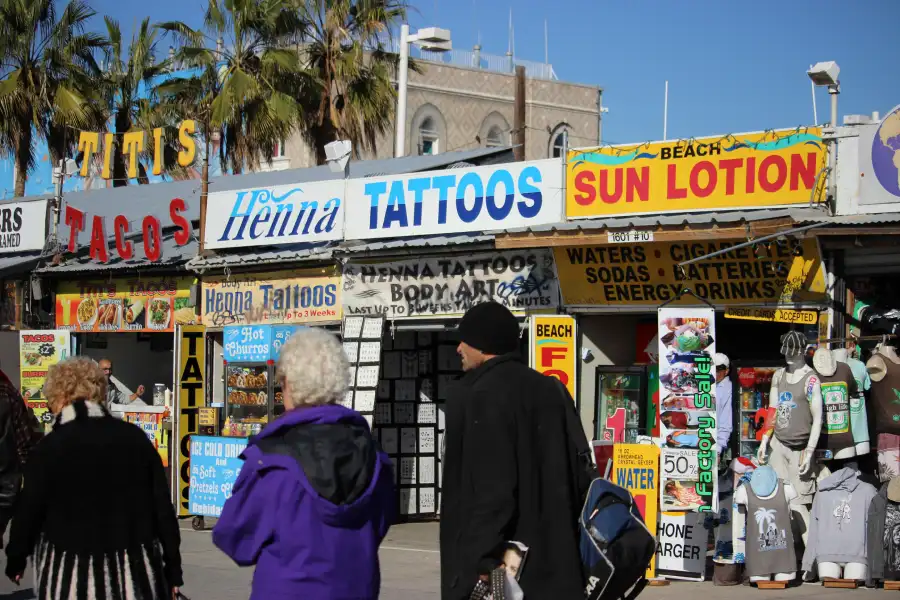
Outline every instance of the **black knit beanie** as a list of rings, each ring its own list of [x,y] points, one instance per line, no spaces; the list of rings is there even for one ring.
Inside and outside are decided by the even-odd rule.
[[[516,352],[519,348],[519,325],[517,319],[507,308],[496,302],[486,302],[474,306],[467,311],[460,322],[458,328],[461,341],[476,349],[490,355],[501,355]]]

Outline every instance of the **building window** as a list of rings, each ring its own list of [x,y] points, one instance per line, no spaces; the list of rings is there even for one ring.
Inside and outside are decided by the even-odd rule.
[[[273,159],[284,158],[286,157],[285,150],[285,141],[280,141],[276,142],[273,153]]]
[[[550,134],[548,148],[548,158],[558,158],[563,155],[565,148],[565,140],[566,134],[570,134],[570,128],[567,122],[562,122],[550,131],[548,127],[548,130]],[[571,138],[568,143],[571,147]]]
[[[564,153],[565,145],[564,132],[560,132],[555,135],[553,141],[551,158],[559,158]]]
[[[486,137],[486,147],[501,147],[506,145],[503,138],[503,133],[498,126],[492,126],[489,131]]]
[[[419,155],[435,155],[440,152],[438,131],[433,118],[429,116],[422,120],[418,130],[419,138]]]

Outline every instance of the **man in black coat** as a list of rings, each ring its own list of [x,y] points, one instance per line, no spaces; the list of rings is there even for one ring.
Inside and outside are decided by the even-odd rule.
[[[578,490],[575,449],[568,435],[566,411],[575,411],[573,401],[561,384],[527,367],[518,357],[519,327],[516,318],[504,307],[494,302],[476,305],[466,313],[459,326],[460,343],[458,349],[466,373],[451,390],[447,404],[447,426],[445,444],[440,535],[442,600],[466,600],[479,578],[500,565],[503,541],[516,540],[529,547],[519,582],[527,600],[572,600],[584,598],[576,519],[583,503]],[[587,446],[582,429],[577,428],[581,446]]]

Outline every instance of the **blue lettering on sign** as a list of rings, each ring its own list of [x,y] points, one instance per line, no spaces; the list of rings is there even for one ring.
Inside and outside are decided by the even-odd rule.
[[[244,462],[240,457],[249,442],[244,438],[230,438],[195,436],[190,439],[190,459],[189,510],[191,514],[214,517],[219,517],[226,501],[231,494]]]
[[[523,168],[516,178],[509,169],[497,168],[488,175],[473,171],[465,173],[459,177],[452,175],[368,182],[363,188],[369,204],[369,230],[401,230],[422,225],[425,192],[434,191],[437,198],[437,225],[446,225],[452,209],[460,222],[473,223],[486,214],[493,221],[500,223],[506,219],[515,211],[522,218],[531,219],[539,214],[543,204],[543,193],[539,185],[543,181],[539,167],[531,165]]]
[[[287,201],[304,193],[302,188],[296,187],[279,196],[274,195],[270,189],[245,190],[237,192],[233,207],[223,232],[217,241],[271,240],[288,235],[292,236],[307,235],[311,232],[318,234],[330,232],[334,229],[341,204],[341,199],[336,197],[327,200],[320,205],[320,201],[315,199],[304,199],[296,203]]]

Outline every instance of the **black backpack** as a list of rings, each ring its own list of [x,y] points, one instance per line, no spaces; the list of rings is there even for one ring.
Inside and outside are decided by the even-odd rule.
[[[602,478],[597,471],[579,418],[570,395],[563,385],[557,381],[563,399],[567,402],[567,436],[570,442],[572,480],[577,489],[577,497],[584,500],[578,516],[578,526],[584,581],[585,597],[589,600],[631,600],[637,597],[647,585],[646,572],[656,550],[656,541],[644,523],[629,491]]]

